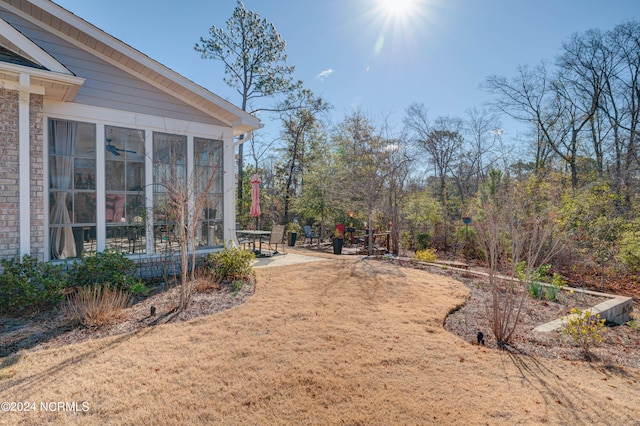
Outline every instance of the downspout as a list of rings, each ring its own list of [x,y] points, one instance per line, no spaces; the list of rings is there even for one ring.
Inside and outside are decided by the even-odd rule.
[[[252,136],[252,132],[251,131],[247,133],[246,133],[244,138],[233,143],[233,147],[235,148],[240,145],[250,140]]]
[[[225,169],[224,178],[225,210],[224,219],[225,223],[224,227],[225,241],[229,241],[235,247],[239,247],[235,230],[236,228],[236,209],[235,172],[235,148],[240,145],[250,140],[252,136],[252,132],[250,131],[245,134],[243,138],[236,141],[231,140],[230,149],[225,150],[224,158],[225,156],[224,165]],[[227,201],[227,198],[231,200],[230,205]]]

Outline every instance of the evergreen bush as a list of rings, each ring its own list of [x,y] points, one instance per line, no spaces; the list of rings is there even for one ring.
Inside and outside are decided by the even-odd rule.
[[[28,254],[19,259],[0,259],[0,313],[30,308],[40,309],[55,306],[64,299],[63,291],[68,282],[68,276],[64,269],[64,265],[56,265],[46,262],[42,262]]]

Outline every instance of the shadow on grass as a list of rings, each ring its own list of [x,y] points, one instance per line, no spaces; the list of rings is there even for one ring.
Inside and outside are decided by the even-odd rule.
[[[21,390],[28,390],[33,387],[37,386],[51,376],[65,370],[71,370],[75,366],[88,360],[92,359],[108,350],[115,348],[135,337],[140,337],[151,331],[157,325],[171,322],[180,314],[180,310],[176,308],[156,317],[144,327],[131,332],[119,335],[115,337],[108,343],[103,345],[99,344],[97,348],[82,353],[76,356],[73,356],[42,371],[19,379],[2,381],[0,380],[0,391],[7,391],[18,390],[15,388],[21,388]],[[14,353],[4,358],[0,362],[0,369],[5,369],[17,363],[23,356]],[[148,320],[150,316],[143,319]]]
[[[49,313],[40,315],[30,319],[8,318],[3,318],[4,327],[0,334],[0,358],[11,356],[20,350],[30,349],[48,341],[56,338],[72,330],[74,327],[68,324],[47,325],[47,322],[55,322],[56,318],[51,316],[56,314]],[[15,334],[20,334],[20,337],[13,339],[6,335]]]
[[[516,368],[522,381],[526,382],[535,392],[530,393],[536,404],[541,403],[535,398],[541,398],[544,405],[551,411],[555,412],[565,421],[569,424],[574,424],[581,421],[581,417],[577,414],[581,411],[581,406],[576,405],[577,401],[573,401],[576,396],[567,384],[562,381],[562,378],[555,373],[536,358],[521,351],[513,347],[508,347],[500,352],[506,355],[508,359]]]
[[[572,424],[585,423],[585,413],[590,421],[599,422],[601,413],[606,411],[607,401],[593,397],[582,387],[576,388],[574,383],[570,382],[570,372],[566,379],[557,374],[538,359],[515,348],[509,346],[503,353],[506,357],[516,368],[522,381],[526,382],[532,389],[531,397],[537,404],[542,403],[536,399],[541,399],[547,410],[554,413],[563,423]],[[621,367],[608,366],[597,363],[587,363],[591,368],[604,375],[614,375],[625,378],[634,377]]]
[[[9,379],[5,381],[0,381],[0,392],[8,391],[12,392],[23,391],[27,391],[37,386],[41,388],[41,383],[46,381],[49,378],[66,370],[70,370],[75,366],[86,361],[94,358],[108,350],[116,347],[134,337],[141,336],[148,332],[153,328],[147,327],[128,334],[118,336],[105,345],[100,345],[95,349],[86,351],[79,355],[71,357],[40,372],[17,379]],[[2,361],[2,367],[4,368],[17,363],[21,356],[19,355],[12,355]]]

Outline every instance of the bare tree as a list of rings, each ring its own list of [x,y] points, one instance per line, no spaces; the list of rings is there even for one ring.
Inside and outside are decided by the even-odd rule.
[[[488,181],[480,190],[477,198],[476,227],[479,239],[486,256],[489,272],[490,295],[485,299],[486,313],[493,333],[500,347],[508,345],[517,327],[527,291],[528,279],[538,267],[548,262],[557,254],[560,244],[556,234],[559,227],[557,221],[556,214],[558,207],[557,197],[550,185],[534,175],[527,181],[516,183],[496,169],[492,169],[489,173]],[[526,281],[522,283],[514,279],[517,265],[524,261]]]
[[[458,181],[465,181],[467,184],[459,183],[460,191],[468,196],[474,195],[480,185],[484,180],[489,167],[492,167],[495,160],[491,156],[496,141],[495,132],[501,130],[501,125],[497,117],[492,113],[486,110],[480,110],[477,108],[472,108],[467,111],[467,118],[465,122],[465,132],[468,136],[468,152],[464,154],[466,162],[464,169],[459,167],[460,172],[456,174]]]
[[[407,114],[405,118],[405,125],[409,131],[413,133],[414,140],[429,156],[434,168],[435,174],[440,183],[438,196],[444,204],[446,195],[445,189],[447,176],[452,169],[453,164],[459,157],[463,139],[462,133],[463,123],[461,119],[454,117],[438,117],[432,124],[428,121],[426,109],[420,104],[412,104],[407,110]]]
[[[552,79],[547,70],[546,64],[543,63],[537,67],[522,66],[518,67],[515,77],[510,80],[503,76],[494,75],[488,76],[483,84],[484,88],[498,98],[490,105],[499,111],[517,120],[531,125],[535,132],[535,167],[536,171],[544,167],[550,153],[551,147],[549,141],[555,140],[554,130],[561,113],[560,105],[551,102],[556,97],[552,87]]]
[[[172,233],[176,238],[180,252],[181,289],[178,308],[182,310],[189,306],[196,265],[196,250],[197,246],[196,237],[200,224],[202,212],[207,203],[210,190],[218,177],[214,172],[208,176],[204,175],[196,166],[188,176],[179,162],[178,157],[172,150],[169,154],[169,160],[168,164],[157,163],[155,168],[158,174],[156,184],[162,186],[166,194],[166,203],[162,208],[167,216],[167,225],[172,227]],[[222,156],[211,154],[220,163]]]
[[[640,165],[640,158],[638,154],[638,145],[640,138],[640,59],[638,53],[640,49],[640,22],[632,20],[615,27],[607,36],[606,42],[611,56],[611,70],[604,82],[605,88],[600,107],[607,120],[610,130],[614,155],[614,168],[612,177],[615,189],[620,194],[626,186],[629,193],[634,190],[630,187],[634,180],[630,178]]]
[[[514,247],[518,242],[511,237],[510,230],[516,225],[512,220],[517,218],[510,213],[510,204],[511,198],[507,194],[508,187],[504,180],[502,172],[493,168],[489,173],[488,182],[480,189],[476,217],[476,227],[478,236],[486,257],[489,274],[489,292],[485,300],[485,309],[491,330],[500,348],[505,348],[509,343],[517,327],[526,292],[522,286],[512,279],[506,279],[500,273],[503,269],[500,264],[509,258],[510,253],[519,252],[518,247]]]
[[[309,156],[313,155],[314,147],[318,142],[318,116],[332,108],[320,97],[315,97],[310,90],[302,90],[289,96],[282,106],[281,120],[283,124],[283,138],[286,144],[283,154],[285,179],[284,188],[284,221],[288,222],[289,217],[292,194],[295,185],[304,174],[306,164]]]

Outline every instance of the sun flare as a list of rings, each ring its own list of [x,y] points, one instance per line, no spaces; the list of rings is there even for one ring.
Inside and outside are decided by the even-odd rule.
[[[377,0],[378,6],[382,12],[393,17],[397,17],[401,18],[406,16],[412,12],[415,8],[417,0]]]
[[[428,29],[432,20],[433,5],[443,0],[367,0],[369,7],[363,17],[370,26],[373,36],[372,53],[376,56],[381,55],[385,52],[392,53],[397,57],[415,50]]]

